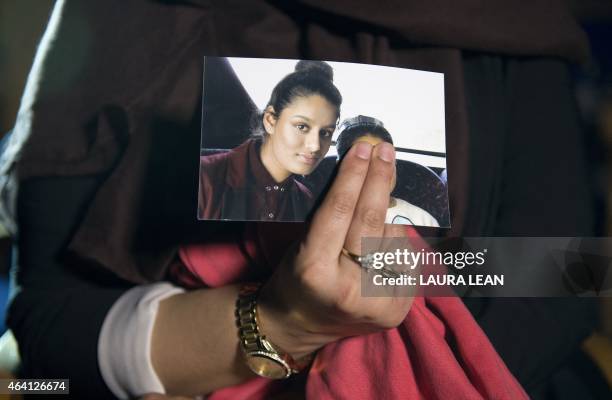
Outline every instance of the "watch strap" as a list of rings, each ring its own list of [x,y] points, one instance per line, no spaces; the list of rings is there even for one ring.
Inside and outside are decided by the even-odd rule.
[[[286,369],[285,378],[297,373],[307,366],[312,361],[312,355],[308,355],[295,361],[289,354],[271,342],[260,332],[257,317],[257,300],[259,292],[261,288],[261,283],[248,283],[243,285],[240,289],[235,311],[236,323],[241,349],[246,357],[253,356],[263,356],[276,361]]]

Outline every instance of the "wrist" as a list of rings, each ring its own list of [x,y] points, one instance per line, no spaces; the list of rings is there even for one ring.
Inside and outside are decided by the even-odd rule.
[[[259,305],[259,296],[261,292],[261,283],[246,283],[240,288],[239,295],[236,301],[235,315],[241,349],[246,363],[251,370],[262,377],[273,379],[284,379],[303,370],[313,360],[309,353],[305,357],[296,358],[278,343],[274,343],[261,329],[261,319]]]
[[[270,286],[266,285],[262,289],[260,293],[257,307],[260,329],[270,340],[292,356],[296,360],[313,353],[328,343],[338,340],[340,338],[333,335],[322,334],[311,328],[312,325],[303,314],[287,305],[285,301],[276,296]]]

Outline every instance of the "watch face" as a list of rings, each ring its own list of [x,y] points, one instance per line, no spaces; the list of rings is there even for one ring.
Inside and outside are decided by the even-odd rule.
[[[264,377],[274,379],[280,379],[285,378],[289,375],[290,371],[287,365],[280,361],[272,357],[274,356],[263,353],[251,353],[246,356],[246,361],[251,370],[257,374]]]

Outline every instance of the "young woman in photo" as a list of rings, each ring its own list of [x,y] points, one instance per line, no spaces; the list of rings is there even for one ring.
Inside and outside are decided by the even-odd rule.
[[[298,175],[308,175],[316,168],[327,152],[339,117],[342,98],[340,93],[333,83],[333,70],[327,63],[318,61],[301,61],[296,64],[295,71],[284,77],[276,86],[265,109],[260,117],[255,131],[247,141],[229,152],[201,157],[198,217],[202,219],[254,220],[281,221],[303,221],[313,205],[313,195],[305,186],[294,178]]]

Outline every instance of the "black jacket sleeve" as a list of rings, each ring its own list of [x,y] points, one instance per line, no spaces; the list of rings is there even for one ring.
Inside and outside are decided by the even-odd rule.
[[[21,182],[17,205],[19,232],[17,243],[17,265],[14,269],[13,275],[17,284],[17,291],[9,308],[8,323],[18,341],[21,358],[21,376],[31,378],[70,378],[70,395],[74,398],[115,398],[106,386],[98,369],[97,345],[99,333],[107,311],[129,286],[92,265],[87,265],[87,260],[72,260],[62,252],[98,183],[97,177],[80,177],[76,178],[37,178]]]

